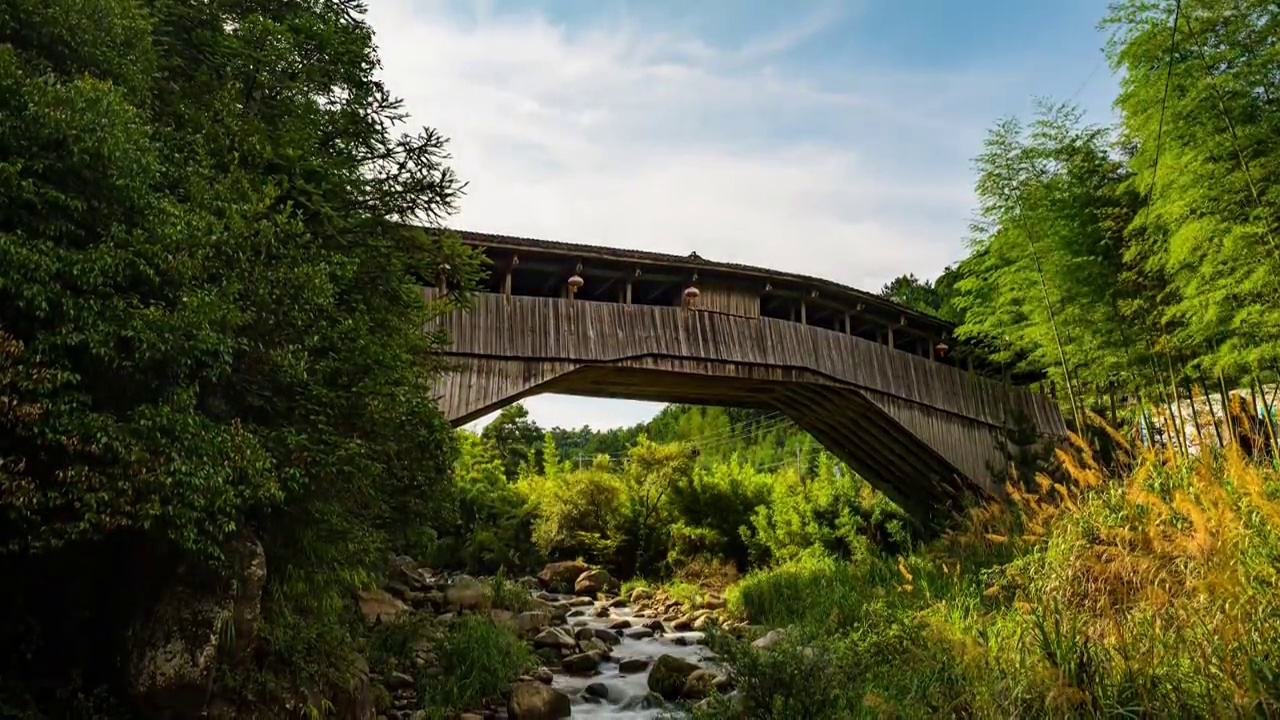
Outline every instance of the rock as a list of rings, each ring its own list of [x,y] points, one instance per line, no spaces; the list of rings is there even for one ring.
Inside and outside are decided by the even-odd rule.
[[[530,576],[524,576],[517,581],[519,585],[530,591],[538,591],[541,587],[541,583],[536,577]]]
[[[597,682],[588,685],[584,690],[584,694],[590,697],[596,697],[607,701],[610,696],[610,687],[603,683]]]
[[[697,665],[687,660],[671,655],[664,654],[657,659],[648,677],[648,688],[667,700],[676,700],[682,697],[687,680],[696,671],[700,669]]]
[[[710,594],[703,600],[703,607],[709,610],[718,610],[726,608],[726,602],[724,598],[715,594]]]
[[[639,673],[645,671],[650,665],[650,661],[646,658],[630,658],[619,661],[619,671],[623,673]]]
[[[408,605],[386,591],[379,588],[358,592],[358,606],[367,624],[371,625],[395,622],[412,609]]]
[[[610,608],[602,606],[595,609],[592,613],[593,616],[597,618],[606,618],[610,616]]]
[[[543,667],[539,667],[533,674],[533,678],[537,681],[548,685],[554,682],[554,673],[549,668]]]
[[[585,607],[594,605],[594,602],[588,597],[576,597],[563,602],[570,607]]]
[[[592,628],[583,624],[582,626],[577,628],[574,633],[574,636],[577,641],[581,642],[595,637],[595,630]]]
[[[540,682],[520,682],[513,686],[507,705],[507,710],[510,720],[558,720],[569,717],[571,713],[571,703],[568,696],[551,688]]]
[[[584,651],[590,651],[595,652],[602,657],[606,658],[611,656],[611,646],[607,643],[600,639],[595,637],[590,638],[579,643],[580,648]]]
[[[457,720],[485,720],[485,716],[480,714],[467,712],[469,713],[463,713],[457,716]],[[419,712],[423,712],[423,716],[426,717],[424,710]]]
[[[545,628],[534,638],[533,645],[537,647],[561,648],[572,649],[577,646],[577,640],[563,628]]]
[[[630,630],[626,631],[625,636],[630,639],[642,640],[654,637],[655,633],[652,629],[646,628],[635,628]]]
[[[630,598],[632,604],[653,599],[654,597],[654,593],[651,589],[641,587],[633,589]]]
[[[660,633],[665,631],[665,626],[662,620],[658,619],[654,619],[644,624],[643,627],[650,630],[655,633]]]
[[[578,595],[595,595],[603,591],[614,582],[608,572],[602,569],[584,571],[578,576],[574,585],[574,592]]]
[[[690,616],[684,616],[671,621],[671,627],[673,631],[680,632],[687,632],[694,629],[693,620]]]
[[[624,630],[632,627],[631,621],[625,618],[621,618],[609,623],[608,628],[611,630]]]
[[[576,579],[591,568],[581,561],[564,561],[547,564],[537,577],[543,588],[564,591],[572,589]]]
[[[548,626],[551,621],[551,617],[549,613],[541,611],[529,611],[521,613],[515,617],[514,623],[517,630],[521,633],[526,635],[540,630]]]
[[[562,662],[562,668],[567,672],[575,674],[590,674],[595,672],[603,659],[597,651],[589,651],[575,654],[565,658]]]
[[[593,628],[593,636],[611,646],[615,646],[621,643],[621,637],[613,631],[602,628]]]
[[[686,680],[681,693],[682,699],[697,700],[704,698],[713,692],[715,683],[719,676],[715,672],[704,669],[698,669],[691,673]]]
[[[384,679],[384,684],[388,689],[393,691],[413,689],[416,684],[414,679],[410,676],[401,672],[393,671]]]
[[[231,575],[225,578],[212,577],[200,571],[183,572],[162,594],[158,602],[145,619],[129,630],[127,688],[140,706],[159,715],[183,717],[197,717],[208,702],[219,655],[219,639],[228,623],[235,632],[231,653],[243,653],[253,645],[260,613],[261,592],[266,576],[265,554],[256,538],[247,530],[233,539],[224,551],[231,562]]]
[[[606,603],[606,607],[613,609],[625,607],[630,603],[625,597],[618,597],[614,598]]]
[[[454,579],[446,589],[444,594],[446,603],[449,607],[455,610],[476,610],[485,604],[485,588],[478,580],[466,575],[461,575]]]
[[[708,626],[719,626],[719,619],[713,615],[706,615],[695,620],[692,625],[692,629],[696,631],[702,631],[706,630]]]
[[[770,631],[763,636],[751,643],[754,648],[761,649],[766,649],[781,641],[785,637],[785,633],[783,629],[775,629]]]

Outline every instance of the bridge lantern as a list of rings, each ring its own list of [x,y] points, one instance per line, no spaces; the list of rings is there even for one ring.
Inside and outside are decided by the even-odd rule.
[[[577,292],[584,284],[584,280],[580,275],[574,274],[568,280],[568,285],[570,289],[571,296]]]
[[[695,304],[697,299],[700,296],[700,292],[696,286],[690,286],[685,289],[683,294],[686,305],[691,307]]]

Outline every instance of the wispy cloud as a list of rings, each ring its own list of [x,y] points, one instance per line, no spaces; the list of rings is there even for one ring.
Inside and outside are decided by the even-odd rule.
[[[386,79],[418,123],[434,126],[450,137],[454,168],[470,184],[455,226],[476,230],[683,253],[823,276],[873,290],[902,271],[931,276],[959,256],[972,198],[968,165],[1009,79],[963,69],[923,73],[871,67],[819,68],[805,74],[784,62],[786,54],[857,11],[857,6],[830,4],[791,23],[728,43],[619,16],[589,24],[561,25],[534,11],[504,14],[482,5],[463,10],[448,3],[381,0],[370,5]],[[564,417],[546,423],[601,424],[602,417]],[[642,408],[603,424],[629,422],[653,411]]]

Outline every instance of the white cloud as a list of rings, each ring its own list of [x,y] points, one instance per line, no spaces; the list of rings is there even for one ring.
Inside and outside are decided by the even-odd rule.
[[[992,102],[1004,86],[1003,79],[958,68],[951,74],[915,75],[849,67],[836,79],[798,76],[771,63],[776,54],[813,35],[830,16],[820,14],[732,47],[623,20],[569,30],[531,12],[498,16],[487,8],[461,15],[441,3],[377,0],[370,13],[388,83],[418,124],[429,124],[450,137],[454,168],[469,185],[455,227],[557,240],[675,252],[812,274],[873,290],[899,273],[935,274],[959,255],[972,200],[968,161],[993,117]],[[526,403],[543,424],[610,426],[635,422],[652,409],[591,401],[538,398]]]

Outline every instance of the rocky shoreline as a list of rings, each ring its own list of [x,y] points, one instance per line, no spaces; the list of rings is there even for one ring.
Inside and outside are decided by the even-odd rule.
[[[662,592],[639,587],[623,597],[618,584],[606,571],[573,561],[550,563],[537,576],[511,581],[436,573],[403,555],[393,559],[385,586],[358,594],[360,611],[369,625],[427,618],[444,627],[462,616],[480,615],[513,631],[532,648],[542,667],[514,679],[502,702],[461,713],[459,720],[550,720],[569,717],[652,718],[683,703],[708,702],[713,695],[735,697],[731,678],[717,667],[715,657],[705,643],[711,625],[738,636],[756,629],[726,618],[724,598],[708,593],[698,607],[688,607]],[[369,675],[376,692],[386,692],[390,707],[377,716],[379,720],[416,720],[423,717],[411,674],[397,670]],[[429,639],[424,639],[414,653],[413,666],[430,677],[436,669]],[[768,636],[756,642],[767,645]]]

